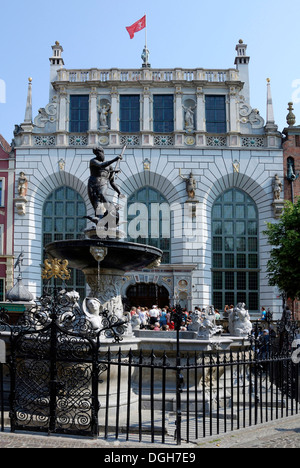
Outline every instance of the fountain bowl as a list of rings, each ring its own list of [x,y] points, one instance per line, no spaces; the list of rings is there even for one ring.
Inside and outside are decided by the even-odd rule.
[[[98,263],[91,252],[91,248],[99,247],[107,249],[107,254],[101,262],[101,269],[122,271],[126,272],[142,268],[146,268],[150,265],[157,261],[162,257],[163,253],[160,249],[147,245],[117,240],[84,239],[80,240],[74,240],[56,241],[47,245],[45,249],[49,257],[69,260],[69,267],[81,270],[81,271],[98,267]]]

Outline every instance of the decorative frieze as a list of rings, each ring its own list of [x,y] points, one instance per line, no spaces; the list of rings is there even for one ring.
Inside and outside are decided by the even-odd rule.
[[[33,145],[36,146],[55,146],[56,144],[56,137],[53,135],[35,135],[33,138]]]
[[[226,147],[227,145],[227,137],[225,136],[209,136],[206,138],[206,142],[207,146],[212,147]]]
[[[154,135],[154,146],[173,146],[174,144],[174,139],[173,135]]]
[[[87,146],[88,144],[88,136],[84,134],[82,135],[70,135],[69,138],[69,145],[72,146]]]
[[[141,144],[139,135],[121,135],[120,138],[120,142],[121,146],[125,146],[123,145],[130,146],[138,146]]]
[[[261,147],[265,147],[265,138],[263,137],[241,137],[241,147],[257,147],[257,148]]]

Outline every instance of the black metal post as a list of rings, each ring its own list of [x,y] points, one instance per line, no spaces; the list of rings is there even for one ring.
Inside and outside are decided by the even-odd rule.
[[[57,331],[56,326],[57,314],[56,310],[57,306],[57,282],[55,278],[54,285],[53,296],[53,300],[51,304],[51,312],[50,345],[50,380],[49,384],[50,388],[50,400],[49,409],[50,413],[49,423],[48,434],[55,432],[56,426],[56,413],[57,381]]]
[[[180,344],[180,333],[183,316],[182,309],[180,305],[176,305],[176,306],[172,313],[171,319],[174,323],[175,328],[177,336],[176,355],[176,427],[175,438],[177,445],[181,445],[181,435],[182,419],[181,398],[181,394],[183,389],[184,381],[182,373],[181,361]]]

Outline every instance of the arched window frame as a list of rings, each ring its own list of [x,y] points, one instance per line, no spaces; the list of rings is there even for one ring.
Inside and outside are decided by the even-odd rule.
[[[169,232],[169,236],[162,235],[163,229],[163,220],[161,210],[159,213],[159,235],[153,236],[152,229],[153,226],[151,218],[151,214],[153,214],[151,207],[152,204],[158,204],[160,205],[165,204],[169,205],[167,199],[156,189],[150,186],[146,186],[136,191],[128,198],[127,205],[127,218],[128,224],[134,219],[136,215],[129,215],[128,211],[131,205],[135,203],[142,203],[148,216],[147,236],[139,236],[136,238],[130,237],[130,233],[128,233],[127,241],[149,245],[161,249],[164,253],[162,259],[162,264],[167,264],[171,262],[171,218],[167,231]]]
[[[84,237],[84,230],[86,226],[86,220],[82,217],[86,216],[86,206],[84,200],[78,192],[72,188],[67,186],[62,186],[51,192],[45,201],[43,207],[42,231],[43,233],[42,241],[43,253],[42,253],[44,259],[45,257],[44,247],[48,244],[55,241],[77,239]],[[75,289],[83,298],[85,294],[86,286],[84,274],[78,270],[71,269],[71,277],[67,285],[69,289]]]
[[[222,193],[215,202],[212,209],[212,301],[216,308],[221,310],[227,305],[234,305],[243,301],[251,312],[257,312],[259,308],[259,275],[260,269],[259,246],[259,216],[256,204],[247,193],[234,187]]]

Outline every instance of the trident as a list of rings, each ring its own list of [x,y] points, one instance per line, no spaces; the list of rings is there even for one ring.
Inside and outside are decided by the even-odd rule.
[[[124,145],[124,146],[121,153],[120,157],[116,163],[115,170],[114,170],[116,174],[115,175],[116,180],[118,176],[118,175],[116,171],[118,170],[120,163],[121,159],[122,159],[127,147],[127,145]]]

